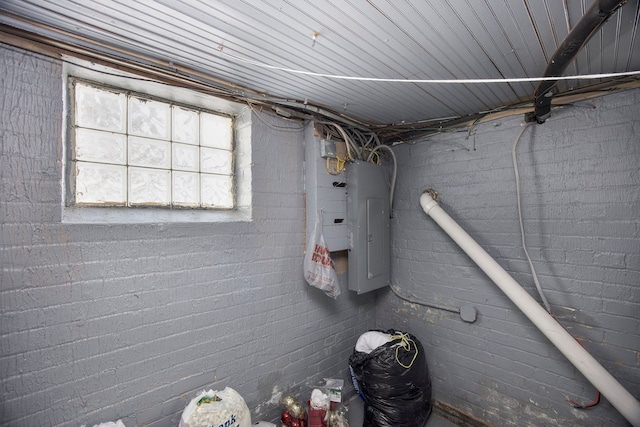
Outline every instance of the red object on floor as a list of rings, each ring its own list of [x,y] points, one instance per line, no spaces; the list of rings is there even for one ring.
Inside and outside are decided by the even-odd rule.
[[[325,420],[326,415],[326,411],[322,409],[311,409],[309,402],[307,402],[309,407],[308,412],[308,418],[307,427],[327,427]]]

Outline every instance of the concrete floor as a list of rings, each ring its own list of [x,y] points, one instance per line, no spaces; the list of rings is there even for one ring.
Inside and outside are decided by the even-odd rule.
[[[364,407],[364,403],[359,396],[355,396],[349,400],[349,427],[362,427],[363,423]],[[456,425],[441,417],[434,411],[430,416],[425,427],[456,427]]]

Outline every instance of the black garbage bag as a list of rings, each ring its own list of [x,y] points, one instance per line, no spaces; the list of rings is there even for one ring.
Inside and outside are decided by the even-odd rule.
[[[379,331],[391,335],[392,340],[368,353],[355,350],[348,361],[354,386],[365,402],[364,422],[362,427],[424,427],[432,409],[431,398],[431,382],[424,349],[418,339],[411,334],[393,330]]]

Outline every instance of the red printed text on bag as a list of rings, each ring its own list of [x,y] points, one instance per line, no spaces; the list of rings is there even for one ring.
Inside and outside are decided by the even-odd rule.
[[[330,253],[327,247],[321,246],[316,243],[314,250],[311,260],[319,264],[333,268],[333,262],[330,257]]]

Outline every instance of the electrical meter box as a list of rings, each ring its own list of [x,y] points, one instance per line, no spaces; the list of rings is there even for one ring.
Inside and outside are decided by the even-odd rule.
[[[381,166],[361,161],[356,161],[347,166],[347,214],[348,236],[348,275],[349,289],[361,294],[390,285],[390,236],[389,232],[390,222],[390,189],[385,169]]]

